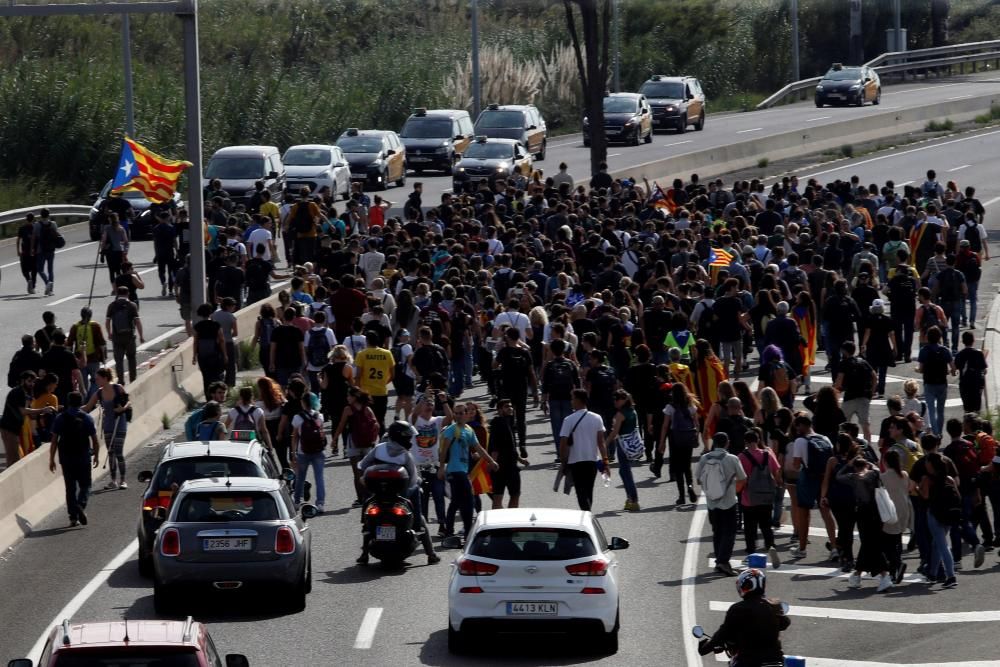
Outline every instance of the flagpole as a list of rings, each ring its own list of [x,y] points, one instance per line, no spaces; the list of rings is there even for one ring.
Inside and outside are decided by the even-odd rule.
[[[190,257],[191,303],[193,310],[206,301],[206,273],[203,229],[204,221],[204,208],[202,184],[202,140],[200,110],[200,89],[197,0],[191,0],[190,12],[179,15],[183,26],[184,67],[185,73],[185,95],[187,159],[192,165],[188,173],[188,196]]]

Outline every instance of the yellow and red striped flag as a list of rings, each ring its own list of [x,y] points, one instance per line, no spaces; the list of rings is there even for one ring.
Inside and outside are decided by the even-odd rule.
[[[487,463],[485,459],[480,459],[473,467],[469,475],[473,493],[475,495],[492,493],[492,480]]]
[[[193,165],[189,162],[169,159],[158,155],[126,136],[123,142],[119,165],[110,192],[118,193],[128,190],[140,191],[150,202],[159,203],[168,201],[173,197],[179,179],[184,170]]]

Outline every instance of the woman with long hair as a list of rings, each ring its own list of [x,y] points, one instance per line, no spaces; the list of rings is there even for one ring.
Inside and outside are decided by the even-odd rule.
[[[256,404],[264,413],[265,424],[276,454],[282,468],[292,468],[287,455],[289,442],[278,439],[279,427],[282,411],[282,407],[286,401],[280,386],[270,378],[261,376],[257,379],[256,384],[259,399]]]
[[[100,243],[100,248],[108,267],[109,277],[113,291],[116,284],[116,279],[121,271],[123,259],[128,252],[129,241],[127,232],[121,223],[117,214],[109,212],[108,217],[109,224],[104,227]]]
[[[105,489],[127,489],[124,447],[128,425],[127,413],[131,407],[128,395],[122,385],[114,382],[112,372],[109,368],[103,367],[96,370],[95,383],[98,388],[83,408],[84,412],[92,412],[99,402],[102,410],[102,430],[107,450],[107,459],[110,472],[110,479]]]
[[[675,505],[684,505],[685,489],[691,503],[697,502],[697,495],[693,488],[693,477],[691,467],[692,452],[698,447],[698,438],[697,419],[699,407],[697,398],[691,395],[683,384],[676,383],[672,385],[670,401],[663,411],[664,417],[662,428],[659,438],[658,453],[662,456],[669,438],[670,471],[678,489],[678,498]]]
[[[826,507],[832,512],[837,528],[836,544],[843,572],[852,572],[854,565],[854,538],[853,534],[857,518],[855,497],[852,485],[840,478],[839,474],[846,468],[850,467],[860,452],[858,445],[848,433],[840,433],[836,439],[833,455],[828,459],[821,484],[820,505]]]
[[[262,368],[266,370],[270,368],[270,349],[271,335],[276,327],[280,325],[274,307],[270,304],[266,303],[261,305],[258,318],[255,324],[255,328],[254,335],[251,342],[251,347],[259,347],[259,358]]]
[[[864,331],[861,339],[860,352],[876,371],[877,375],[877,384],[874,398],[880,398],[884,396],[887,371],[889,366],[895,366],[897,344],[895,336],[895,324],[891,318],[884,313],[884,302],[880,299],[875,299],[869,309],[870,315],[864,319]]]
[[[703,432],[702,436],[705,443],[709,443],[716,430],[718,421],[726,414],[726,404],[729,399],[735,397],[735,390],[732,384],[729,380],[723,380],[716,386],[715,399],[707,409],[707,412],[704,417]],[[705,413],[706,409],[703,404],[700,410]],[[704,398],[701,394],[698,399]]]
[[[396,307],[395,312],[394,333],[398,333],[399,329],[405,329],[411,332],[416,332],[419,316],[419,310],[415,304],[413,292],[409,289],[403,289],[396,297]]]
[[[819,337],[819,327],[816,307],[811,295],[808,290],[803,290],[797,295],[795,305],[791,308],[790,317],[798,324],[803,342],[800,346],[802,369],[795,368],[796,372],[800,370],[807,395],[811,391],[810,370],[815,363]]]
[[[617,390],[614,395],[614,401],[616,408],[611,430],[607,437],[607,441],[613,444],[617,451],[617,459],[619,471],[626,494],[624,511],[631,512],[639,511],[640,507],[628,452],[623,442],[625,438],[640,440],[641,436],[638,428],[639,422],[637,413],[633,403],[632,397],[626,390]]]
[[[370,406],[372,401],[370,395],[358,388],[351,386],[348,392],[347,403],[340,416],[339,422],[332,438],[333,442],[337,442],[342,435],[346,434],[345,454],[350,462],[356,494],[355,507],[361,507],[366,496],[366,492],[361,480],[358,464],[376,443],[378,430],[376,417]],[[368,440],[369,435],[366,430],[361,428],[365,424],[370,424],[375,421],[375,440]]]
[[[638,426],[644,442],[646,463],[651,462],[651,457],[655,444],[656,435],[652,430],[653,414],[656,408],[656,389],[660,386],[656,379],[656,367],[651,361],[652,353],[647,345],[642,344],[634,349],[634,363],[628,368],[622,381],[623,386],[635,399],[635,406],[638,417]]]
[[[527,341],[530,349],[532,361],[535,370],[536,376],[540,375],[543,358],[544,344],[543,346],[544,333],[549,324],[548,315],[545,309],[541,306],[532,307],[528,314],[529,321],[532,331],[532,338]]]
[[[950,549],[950,531],[956,520],[952,507],[961,502],[956,480],[957,470],[951,461],[936,450],[941,438],[932,434],[925,434],[921,440],[921,447],[931,452],[924,457],[926,473],[915,487],[927,505],[926,519],[931,538],[930,562],[927,571],[928,578],[932,581],[943,581],[945,588],[953,588],[958,585],[955,573],[955,562]]]
[[[348,392],[354,385],[353,360],[346,346],[342,345],[336,345],[331,352],[331,361],[320,371],[321,402],[324,414],[332,421],[340,418],[348,404]],[[334,437],[331,444],[332,453],[335,457],[339,451],[339,445],[338,438]],[[346,454],[347,442],[345,437],[345,456]]]
[[[898,451],[890,449],[885,456],[885,471],[881,473],[881,482],[886,489],[896,509],[896,522],[882,524],[884,552],[894,584],[900,584],[908,566],[902,561],[902,532],[910,525],[911,511],[911,503],[909,495],[909,475],[902,467],[902,460]]]
[[[826,436],[831,442],[836,442],[841,424],[847,421],[846,416],[840,406],[840,393],[833,387],[828,385],[820,388],[817,393],[806,397],[803,406],[813,414],[813,428],[816,433]]]
[[[859,588],[861,584],[861,576],[864,571],[879,576],[878,592],[886,591],[893,583],[889,573],[889,564],[886,559],[883,544],[883,525],[875,498],[875,492],[881,483],[878,469],[862,456],[857,456],[837,473],[837,480],[849,484],[853,491],[859,539],[859,548],[853,571],[848,580],[848,585],[852,588]]]
[[[758,375],[760,389],[769,388],[777,395],[782,404],[789,408],[793,407],[797,382],[798,372],[785,362],[781,348],[776,345],[769,345],[764,347],[761,356],[761,363]]]
[[[721,360],[715,353],[709,341],[699,337],[696,342],[691,367],[694,376],[696,392],[702,416],[708,426],[708,414],[710,409],[720,398],[720,386],[722,382],[728,380],[728,375]],[[711,422],[712,432],[707,434],[705,442],[709,442],[714,430],[714,422]],[[731,394],[723,398],[730,398]]]
[[[751,416],[756,415],[760,406],[757,398],[746,381],[738,380],[732,383],[735,394],[741,401],[744,415]]]

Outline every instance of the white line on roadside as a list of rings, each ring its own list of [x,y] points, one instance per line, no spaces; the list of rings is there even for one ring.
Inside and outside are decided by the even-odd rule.
[[[65,248],[55,251],[55,254],[59,254],[91,246],[96,244],[98,242],[89,242],[81,244],[72,246],[72,247]],[[8,263],[6,264],[0,265],[0,269],[7,268],[20,265],[20,260],[15,262]]]
[[[692,143],[692,140],[683,140],[685,141],[681,141],[670,143],[663,145],[663,147],[669,147]]]
[[[368,608],[364,616],[354,642],[354,649],[367,649],[371,648],[376,630],[383,612],[383,608],[379,607]]]
[[[63,619],[72,618],[83,606],[92,595],[106,582],[110,575],[132,557],[138,551],[138,540],[134,539],[96,574],[55,616],[51,622],[45,626],[41,635],[29,652],[27,656],[37,662],[45,642],[52,627],[62,622]]]
[[[983,203],[983,207],[987,207],[998,202],[1000,202],[1000,196],[991,199]]]
[[[895,152],[854,163],[833,168],[811,174],[803,178],[811,178],[848,169],[853,169],[866,164],[882,160],[891,157],[898,157],[930,149],[935,149],[944,146],[963,142],[975,139],[981,139],[990,136],[1000,134],[1000,130],[995,130],[990,132],[960,138],[938,143],[930,144],[905,151],[899,152]]]
[[[947,170],[948,173],[959,171],[967,168],[972,166],[968,164],[964,164]]]
[[[744,133],[759,131],[763,129],[762,127],[758,127],[756,128],[752,128],[748,129],[740,130],[736,132],[737,134]]]
[[[690,525],[685,548],[681,585],[681,631],[684,638],[684,644],[687,667],[699,667],[703,664],[698,652],[698,643],[689,630],[695,625],[696,614],[695,591],[699,547],[699,543],[707,515],[707,505],[701,496]]]
[[[77,293],[46,304],[46,306],[54,306],[59,305],[63,303],[77,298],[84,295],[81,293]]]
[[[973,96],[970,94],[966,94],[968,95],[964,95],[947,98],[949,102],[950,101],[959,100],[969,98]]]
[[[808,667],[1000,667],[1000,661],[971,661],[949,662],[919,663],[890,663],[874,661],[864,661],[810,657],[794,656],[803,659]],[[717,662],[728,662],[729,658],[724,654],[717,654],[715,658]]]
[[[608,154],[607,157],[614,157],[622,155],[622,153],[615,153],[611,154]]]
[[[934,89],[938,89],[946,87],[950,87],[959,85],[963,85],[964,81],[959,83],[941,84],[940,85],[923,87],[910,89],[906,90],[894,91],[894,94],[902,94],[915,92]]]
[[[828,119],[832,117],[830,116],[820,116],[822,117],[811,118],[806,120],[806,122],[811,122]]]
[[[157,270],[158,267],[154,266],[139,272],[138,273],[137,275],[144,275],[153,271]]]
[[[934,611],[923,613],[876,611],[871,609],[820,607],[791,605],[787,615],[791,616],[871,622],[894,623],[916,625],[926,625],[946,623],[951,624],[977,622],[993,622],[1000,621],[1000,610],[991,610],[960,612],[946,612]],[[733,602],[712,600],[709,605],[711,611],[727,611]]]
[[[899,183],[895,183],[896,187],[903,187],[913,182],[912,180],[908,180],[910,181],[906,181]]]
[[[839,566],[832,565],[822,566],[801,565],[785,562],[778,568],[773,568],[767,563],[766,570],[768,576],[778,574],[793,576],[810,577],[834,579],[846,579],[850,576],[851,572],[842,572]],[[921,575],[912,573],[905,576],[902,581],[908,584],[923,584],[927,580]],[[714,562],[711,556],[708,556],[707,568],[714,568]],[[863,581],[875,582],[877,577],[865,575]]]

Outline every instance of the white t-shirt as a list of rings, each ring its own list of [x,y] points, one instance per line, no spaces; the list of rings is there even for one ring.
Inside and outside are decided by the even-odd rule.
[[[581,409],[574,412],[563,420],[560,437],[569,437],[572,432],[573,443],[569,450],[567,462],[571,464],[586,461],[600,461],[600,451],[597,445],[598,438],[603,438],[605,428],[601,416],[596,413]]]
[[[236,428],[237,420],[240,416],[241,411],[252,421],[253,425],[251,428],[256,428],[257,420],[263,417],[263,410],[255,405],[248,408],[240,404],[239,403],[228,411],[228,426],[231,430]]]
[[[316,327],[312,328],[306,332],[304,339],[305,349],[308,351],[310,338],[315,335],[325,335],[331,351],[337,343],[334,333],[330,329],[323,326],[322,328]],[[310,371],[320,371],[326,364],[320,366],[316,366],[307,361],[307,369]]]
[[[373,281],[380,276],[381,271],[385,261],[385,254],[375,251],[369,251],[364,253],[359,257],[358,266],[365,276],[367,289],[371,289]]]
[[[258,244],[264,245],[265,251],[263,258],[269,261],[272,259],[271,248],[271,243],[273,236],[271,232],[263,227],[259,227],[252,232],[248,238],[249,250],[253,256],[256,256],[256,248]]]
[[[444,416],[436,416],[429,419],[418,417],[414,420],[413,425],[417,432],[413,439],[413,445],[411,452],[418,467],[429,465],[435,466],[439,465],[439,442]]]
[[[263,411],[265,420],[279,419],[281,416],[282,407],[280,404],[272,410],[268,410],[263,401],[256,401],[255,406]]]
[[[292,422],[292,428],[294,433],[299,433],[303,422],[303,413],[300,412],[293,417]],[[314,410],[310,414],[309,416],[314,419],[322,429],[322,416]]]
[[[971,226],[964,221],[958,225],[958,237],[959,241],[972,237],[972,235],[977,234],[981,242],[986,241],[988,237],[986,228],[981,224],[977,223]]]
[[[408,343],[399,345],[399,354],[397,357],[394,353],[397,363],[403,364],[406,376],[415,379],[415,376],[409,366],[408,362],[413,353],[413,347]]]
[[[517,329],[520,333],[520,340],[526,340],[526,333],[530,326],[530,321],[528,317],[522,313],[514,311],[505,311],[497,316],[494,321],[494,326],[499,327],[504,325],[508,325]]]

